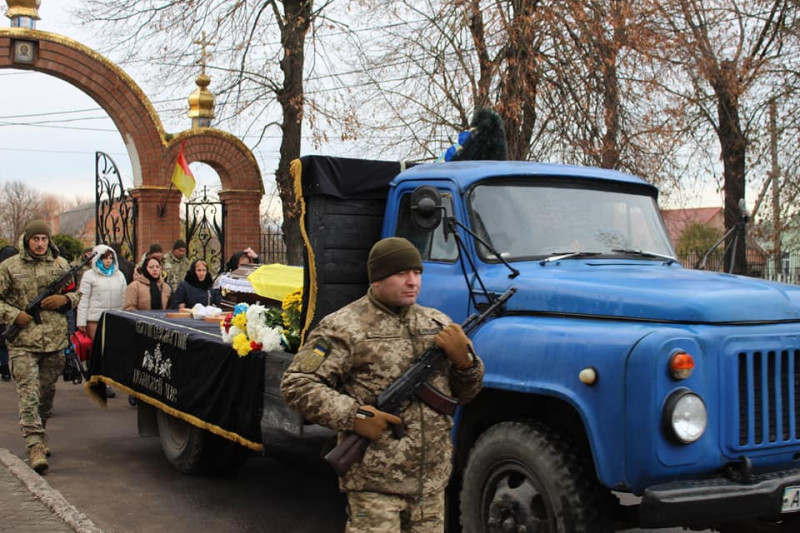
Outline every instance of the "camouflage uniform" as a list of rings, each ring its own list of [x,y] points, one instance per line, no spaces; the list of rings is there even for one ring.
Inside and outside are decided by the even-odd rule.
[[[171,288],[173,292],[177,289],[177,287],[184,278],[189,269],[191,262],[185,254],[181,259],[176,259],[170,251],[169,253],[165,254],[162,261],[162,266],[166,282]]]
[[[311,334],[285,373],[281,385],[281,391],[288,404],[308,420],[339,431],[339,439],[352,429],[355,414],[360,405],[375,404],[378,395],[400,376],[424,351],[433,346],[435,335],[451,320],[439,311],[414,304],[395,314],[370,293],[323,319]],[[354,465],[340,480],[340,487],[351,501],[348,531],[381,531],[368,525],[381,514],[365,511],[378,507],[405,511],[415,531],[442,531],[443,493],[451,473],[452,447],[450,439],[452,417],[439,413],[417,399],[398,413],[407,432],[401,439],[395,439],[389,430],[369,445],[361,462]],[[476,358],[475,365],[465,370],[459,370],[447,359],[428,381],[443,393],[456,397],[461,404],[467,403],[480,391],[483,374],[483,364]],[[434,517],[426,516],[426,511],[437,510]]]
[[[64,349],[67,344],[67,319],[62,312],[41,310],[42,324],[37,324],[33,321],[19,332],[15,339],[8,341],[11,371],[16,382],[19,397],[20,425],[28,447],[45,442],[45,426],[52,408],[56,382],[64,366]],[[23,251],[0,264],[0,321],[8,325],[13,324],[21,310],[53,281],[70,268],[65,259],[58,256],[52,243],[46,256],[42,259],[31,256],[22,237],[18,248]],[[71,308],[76,308],[81,294],[76,291],[63,294],[68,298]]]

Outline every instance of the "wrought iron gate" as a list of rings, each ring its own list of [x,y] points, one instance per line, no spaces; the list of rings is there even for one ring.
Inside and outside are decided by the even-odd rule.
[[[225,254],[224,245],[225,241],[224,230],[225,208],[222,202],[208,197],[207,187],[203,186],[202,198],[189,200],[185,204],[185,238],[187,245],[187,255],[191,260],[202,259],[206,261],[211,272],[215,276],[223,269]]]
[[[122,182],[117,166],[110,156],[98,150],[95,154],[96,180],[96,213],[95,242],[109,244],[115,242],[120,244],[122,251],[122,256],[135,263],[137,255],[135,221],[137,210],[136,200],[125,191]]]

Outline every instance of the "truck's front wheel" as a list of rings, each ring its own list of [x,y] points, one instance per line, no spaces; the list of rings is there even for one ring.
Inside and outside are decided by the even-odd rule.
[[[596,533],[609,530],[596,483],[567,440],[545,426],[515,422],[503,422],[489,429],[479,438],[470,454],[463,477],[460,514],[462,527],[466,533],[490,533],[512,531]]]

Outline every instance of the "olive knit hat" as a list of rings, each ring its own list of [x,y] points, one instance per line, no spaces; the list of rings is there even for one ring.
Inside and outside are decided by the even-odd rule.
[[[421,255],[417,248],[405,238],[395,237],[388,237],[377,242],[370,251],[368,261],[368,275],[370,283],[381,280],[399,271],[414,269],[423,270]]]
[[[25,228],[24,233],[24,241],[27,245],[28,241],[35,235],[45,234],[50,239],[52,232],[51,228],[44,220],[34,220],[29,223]]]

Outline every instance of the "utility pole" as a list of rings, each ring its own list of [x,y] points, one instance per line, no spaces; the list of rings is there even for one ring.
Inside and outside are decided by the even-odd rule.
[[[780,202],[780,170],[778,162],[777,137],[776,101],[774,99],[770,102],[769,111],[769,122],[771,165],[770,177],[772,184],[773,237],[773,254],[774,266],[776,275],[782,271],[781,229]]]

